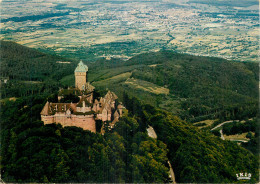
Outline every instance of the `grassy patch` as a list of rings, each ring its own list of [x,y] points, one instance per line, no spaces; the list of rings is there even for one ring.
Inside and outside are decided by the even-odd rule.
[[[168,95],[169,93],[169,89],[167,88],[162,87],[157,85],[150,82],[149,82],[142,80],[131,78],[130,80],[130,78],[125,81],[125,83],[126,85],[132,88],[141,89],[145,91],[159,95],[159,94]]]
[[[228,136],[224,134],[224,136],[225,140],[236,141],[243,140],[244,141],[248,141],[251,139],[246,138],[246,135],[249,133],[247,132],[240,134],[230,135]],[[254,135],[256,133],[252,132],[250,132]]]
[[[159,65],[163,65],[161,64],[154,64],[152,65],[147,65],[150,67],[155,67]]]
[[[205,121],[200,121],[193,124],[195,125],[204,124],[203,126],[199,126],[197,127],[202,128],[211,127],[209,126],[213,125],[213,123],[217,120],[203,120]]]
[[[115,84],[118,83],[123,82],[128,79],[131,75],[133,73],[129,72],[125,72],[127,73],[123,73],[112,77],[107,79],[91,83],[93,84],[93,85],[97,87],[98,86],[106,86],[111,84]]]

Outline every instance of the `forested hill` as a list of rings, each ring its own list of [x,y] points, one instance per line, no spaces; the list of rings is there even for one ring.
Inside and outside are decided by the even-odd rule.
[[[0,75],[1,79],[8,79],[8,83],[1,83],[0,90],[0,95],[2,98],[13,97],[17,97],[26,96],[34,94],[39,94],[53,92],[57,91],[60,86],[59,81],[61,78],[74,72],[77,62],[71,59],[68,59],[53,55],[46,54],[38,51],[34,49],[23,46],[13,42],[5,41],[0,40]]]
[[[90,70],[89,77],[98,89],[104,89],[108,88],[120,92],[127,91],[130,96],[135,96],[149,104],[165,109],[183,118],[193,122],[208,119],[215,119],[219,118],[226,119],[239,119],[248,118],[256,116],[258,100],[258,88],[259,68],[258,63],[248,62],[236,62],[218,58],[194,56],[185,54],[181,54],[170,51],[160,51],[162,52],[147,53],[139,55],[117,65],[112,63],[104,68],[98,70],[98,65],[95,71]]]
[[[198,57],[166,51],[139,55],[125,62],[118,60],[102,60],[92,63],[87,63],[89,67],[88,79],[100,93],[109,89],[117,94],[128,110],[111,131],[105,123],[106,132],[103,137],[100,133],[95,134],[76,127],[62,127],[58,124],[44,125],[40,120],[40,113],[47,100],[54,96],[59,87],[74,85],[74,70],[77,63],[57,56],[52,56],[19,45],[14,43],[1,41],[1,73],[3,78],[9,78],[8,83],[1,82],[1,101],[0,115],[1,123],[1,177],[6,182],[59,182],[84,183],[88,182],[113,183],[169,183],[167,160],[171,162],[175,173],[177,182],[214,183],[227,183],[242,182],[237,180],[236,173],[249,172],[253,177],[248,182],[257,183],[259,179],[258,166],[258,159],[253,153],[231,141],[224,141],[214,135],[206,129],[200,129],[194,126],[189,122],[212,119],[219,119],[220,123],[223,119],[248,119],[257,115],[258,103],[258,64],[227,61],[219,58]],[[158,136],[156,140],[149,137],[146,130],[148,125],[153,126]],[[257,141],[251,141],[245,147],[257,150]],[[225,127],[223,132],[240,132],[229,127]],[[255,130],[251,137],[258,141],[259,132]],[[235,127],[248,127],[246,123],[240,123]]]
[[[128,91],[130,96],[137,96],[146,103],[162,108],[190,121],[194,122],[207,119],[242,119],[256,116],[258,101],[258,91],[259,67],[257,63],[249,62],[234,62],[218,58],[194,56],[185,54],[181,54],[170,51],[162,51],[138,55],[126,61],[122,61],[118,59],[107,60],[101,59],[95,62],[89,62],[85,61],[89,67],[89,72],[88,79],[98,89],[102,91],[108,89],[116,92],[121,99],[124,91]],[[0,53],[1,58],[0,69],[1,77],[10,78],[9,83],[1,85],[1,94],[3,98],[15,96],[23,96],[50,91],[55,91],[59,87],[74,86],[74,71],[77,61],[43,53],[36,50],[22,46],[13,42],[4,41],[0,41],[1,46]]]
[[[220,88],[237,92],[242,95],[247,95],[255,98],[258,94],[257,83],[259,76],[258,63],[246,62],[235,62],[219,58],[195,56],[184,54],[175,53],[170,51],[163,51],[161,52],[144,54],[136,56],[128,61],[128,64],[139,64],[154,65],[154,67],[146,67],[140,72],[135,72],[133,76],[135,77],[144,79],[162,86],[167,84],[172,93],[176,93],[183,97],[191,96],[190,95],[195,92],[193,91],[200,86]]]
[[[42,81],[48,78],[53,78],[57,80],[64,76],[72,73],[77,63],[75,61],[66,59],[58,56],[50,55],[40,52],[35,49],[29,48],[18,44],[14,42],[0,40],[0,45],[1,49],[0,50],[1,61],[0,66],[1,64],[0,71],[1,77],[7,77],[10,79],[20,80],[37,81]],[[63,62],[70,62],[68,63],[61,63]]]

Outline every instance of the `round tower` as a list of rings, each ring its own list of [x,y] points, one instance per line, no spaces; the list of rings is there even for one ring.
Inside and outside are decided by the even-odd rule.
[[[75,70],[75,87],[81,90],[85,90],[85,88],[87,81],[87,75],[88,69],[87,65],[85,65],[81,60]]]

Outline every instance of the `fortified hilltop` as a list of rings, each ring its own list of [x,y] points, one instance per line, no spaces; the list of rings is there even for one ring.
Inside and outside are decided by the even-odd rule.
[[[60,102],[64,95],[73,94],[78,96],[80,100],[76,103],[53,103],[47,101],[41,112],[41,120],[45,123],[43,124],[59,123],[63,126],[74,126],[83,128],[85,130],[89,130],[96,133],[96,121],[100,120],[104,122],[107,121],[111,122],[109,126],[114,126],[115,122],[117,122],[122,115],[122,109],[124,108],[122,104],[118,102],[118,98],[113,92],[109,91],[107,93],[104,97],[94,99],[94,91],[95,89],[87,80],[88,67],[81,60],[75,70],[75,88],[63,89],[59,90],[58,101]]]

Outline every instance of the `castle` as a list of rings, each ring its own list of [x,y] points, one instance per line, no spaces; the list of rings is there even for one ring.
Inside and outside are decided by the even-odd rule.
[[[94,99],[94,87],[87,80],[88,68],[81,60],[75,70],[75,88],[63,89],[60,90],[58,96],[58,103],[53,103],[47,101],[41,112],[41,120],[45,123],[43,124],[59,123],[63,126],[74,126],[83,128],[85,130],[89,130],[96,133],[96,123],[98,119],[104,122],[107,121],[111,122],[109,126],[113,126],[119,119],[122,115],[122,109],[124,108],[122,104],[118,102],[118,98],[113,92],[109,91],[107,93],[104,97]],[[64,97],[64,96],[71,94],[79,96],[79,102],[75,103],[72,102],[68,103],[60,103]]]

